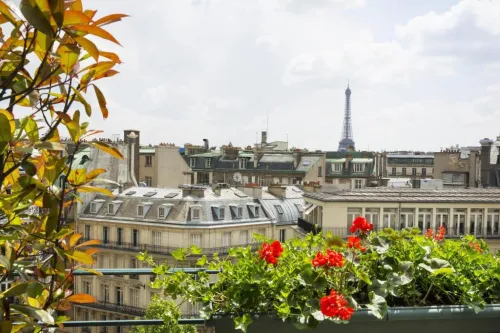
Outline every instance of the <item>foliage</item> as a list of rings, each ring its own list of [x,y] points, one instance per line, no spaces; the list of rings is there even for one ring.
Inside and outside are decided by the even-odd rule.
[[[141,254],[139,258],[151,264],[158,276],[151,286],[162,290],[165,297],[203,304],[200,315],[207,319],[217,315],[233,315],[236,328],[245,331],[254,315],[269,313],[303,327],[314,327],[324,320],[346,323],[357,308],[369,308],[376,317],[383,318],[390,306],[415,306],[465,304],[479,311],[487,304],[500,302],[500,264],[498,258],[489,253],[487,245],[471,236],[453,240],[422,236],[418,229],[405,229],[399,232],[389,229],[376,233],[365,227],[352,229],[359,234],[350,237],[348,244],[330,234],[308,235],[303,239],[292,239],[282,244],[283,250],[275,262],[262,254],[269,250],[268,240],[256,235],[257,239],[265,243],[260,251],[252,251],[250,247],[232,249],[228,258],[221,258],[215,254],[211,261],[199,263],[201,267],[220,271],[215,284],[204,270],[193,276],[181,271],[167,274],[171,267],[165,264],[157,266],[148,254]],[[181,261],[191,254],[187,251]]]
[[[181,317],[181,313],[179,309],[173,301],[163,298],[155,297],[151,302],[143,319],[165,319],[165,325],[159,326],[134,326],[132,329],[132,333],[196,333],[197,331],[195,325],[176,325],[175,322]]]
[[[116,54],[102,50],[91,40],[95,36],[118,44],[114,37],[105,29],[105,25],[121,20],[126,15],[114,14],[97,18],[95,10],[84,9],[81,0],[21,0],[19,9],[11,2],[0,1],[0,219],[0,246],[2,250],[0,257],[0,282],[11,282],[11,288],[0,294],[1,331],[38,331],[48,325],[61,325],[67,318],[60,313],[71,308],[71,303],[84,303],[96,301],[91,295],[76,295],[72,293],[73,270],[83,265],[93,264],[94,249],[82,250],[82,246],[95,245],[94,241],[78,244],[82,235],[75,233],[73,226],[64,223],[64,210],[78,199],[78,192],[98,192],[110,195],[108,190],[91,186],[92,181],[104,170],[88,171],[73,165],[73,157],[84,140],[100,132],[88,129],[89,123],[83,121],[79,107],[91,118],[93,110],[86,98],[88,90],[95,94],[102,115],[105,119],[108,115],[105,97],[96,84],[100,80],[118,73],[114,68],[121,61]],[[69,134],[74,148],[69,150],[59,136],[64,127]],[[118,151],[101,143],[89,142],[117,157],[121,157]]]

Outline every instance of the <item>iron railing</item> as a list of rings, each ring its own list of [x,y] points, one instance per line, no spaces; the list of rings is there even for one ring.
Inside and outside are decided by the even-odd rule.
[[[129,251],[137,253],[138,252],[144,252],[146,251],[150,254],[154,254],[169,255],[176,250],[177,250],[181,247],[175,247],[159,245],[141,244],[124,242],[100,240],[101,243],[93,245],[90,247],[109,249]],[[225,255],[229,253],[229,249],[237,247],[245,247],[250,246],[254,251],[262,244],[254,242],[256,243],[239,244],[232,246],[228,246],[208,248],[202,248],[202,254],[209,255],[216,253],[221,255]],[[91,238],[82,238],[80,242],[92,240]]]
[[[146,309],[134,306],[114,303],[102,301],[96,301],[98,302],[90,303],[80,304],[80,306],[88,307],[96,309],[120,313],[135,316],[143,317],[145,314]]]

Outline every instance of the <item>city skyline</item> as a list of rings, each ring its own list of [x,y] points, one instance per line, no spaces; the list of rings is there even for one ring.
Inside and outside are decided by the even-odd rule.
[[[236,147],[254,143],[256,134],[264,129],[269,116],[269,141],[289,139],[290,145],[312,149],[337,150],[344,110],[344,90],[348,78],[354,93],[352,100],[353,123],[357,150],[413,150],[436,151],[452,145],[477,145],[482,137],[494,138],[499,134],[495,124],[499,87],[497,80],[500,63],[497,59],[500,27],[495,18],[500,11],[500,2],[475,0],[405,3],[387,0],[378,1],[316,0],[305,5],[296,0],[255,2],[198,0],[189,2],[153,1],[150,6],[136,7],[132,1],[90,1],[89,6],[99,4],[101,15],[118,11],[131,14],[130,24],[118,24],[111,29],[124,46],[116,49],[124,62],[120,67],[120,85],[112,81],[103,84],[102,89],[106,94],[111,116],[107,121],[92,121],[92,127],[102,129],[108,138],[125,128],[141,129],[141,143],[173,142],[179,145],[201,143],[203,138],[218,146],[232,142]]]

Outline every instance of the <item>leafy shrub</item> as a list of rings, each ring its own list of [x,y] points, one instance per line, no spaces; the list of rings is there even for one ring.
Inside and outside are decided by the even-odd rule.
[[[261,250],[255,252],[249,247],[233,248],[225,259],[215,255],[209,263],[204,256],[198,260],[199,267],[221,271],[213,284],[208,273],[201,271],[194,275],[181,271],[169,273],[170,265],[158,265],[145,253],[138,257],[151,263],[159,277],[152,283],[152,287],[162,289],[165,297],[203,304],[200,315],[207,319],[215,315],[233,315],[236,328],[243,330],[252,322],[252,315],[274,314],[281,319],[291,321],[300,326],[314,327],[324,319],[346,324],[357,308],[369,308],[376,317],[382,318],[390,306],[415,306],[464,304],[479,312],[486,304],[499,302],[500,293],[500,266],[498,258],[489,253],[486,243],[471,236],[453,240],[445,239],[443,228],[435,236],[429,232],[423,236],[418,229],[407,229],[400,231],[389,229],[370,233],[371,226],[363,221],[355,221],[350,231],[358,234],[349,237],[346,242],[329,234],[309,235],[302,239],[292,239],[282,244],[255,236],[263,244]],[[198,248],[193,247],[188,251],[173,254],[176,261],[183,262],[187,256],[202,253]]]

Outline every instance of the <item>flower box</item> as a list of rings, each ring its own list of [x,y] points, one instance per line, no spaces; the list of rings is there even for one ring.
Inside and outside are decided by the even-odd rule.
[[[467,306],[454,305],[450,306],[408,307],[390,308],[383,319],[378,319],[367,309],[359,309],[352,316],[348,324],[338,324],[328,321],[321,322],[317,327],[306,331],[322,333],[324,332],[357,333],[365,332],[376,333],[402,332],[407,333],[442,333],[446,332],[461,333],[467,333],[498,332],[500,328],[500,304],[496,305],[487,305],[483,311],[476,313]],[[305,328],[297,327],[292,323],[282,321],[278,318],[266,315],[251,318],[253,321],[246,332],[252,333],[277,332],[282,333],[303,332]],[[216,333],[240,332],[235,329],[233,318],[225,316],[207,321],[207,326],[214,328]]]

